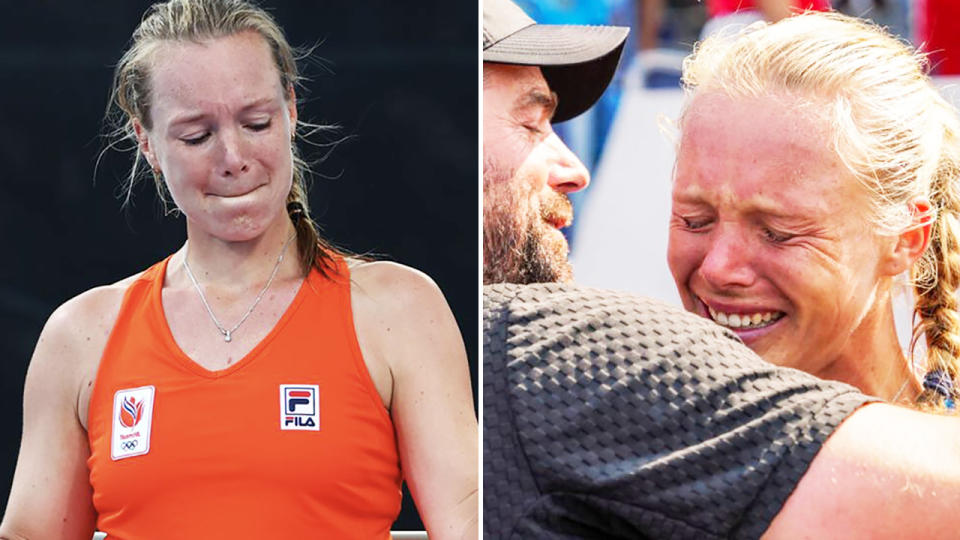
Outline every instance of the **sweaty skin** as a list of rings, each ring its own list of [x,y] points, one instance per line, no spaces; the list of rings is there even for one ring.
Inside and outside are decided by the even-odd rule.
[[[910,376],[893,327],[891,292],[894,277],[913,261],[899,249],[898,237],[879,235],[871,221],[867,190],[840,161],[833,148],[829,122],[813,103],[805,104],[794,96],[768,96],[746,99],[710,92],[695,97],[683,120],[683,132],[678,155],[667,259],[685,308],[733,329],[744,342],[768,361],[856,385],[866,392],[891,398]]]

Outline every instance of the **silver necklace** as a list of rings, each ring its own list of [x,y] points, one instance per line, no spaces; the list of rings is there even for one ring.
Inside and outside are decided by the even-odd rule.
[[[890,403],[896,403],[899,398],[906,388],[907,388],[910,378],[909,377],[905,379],[905,380],[898,391],[893,397],[890,401]]]
[[[265,285],[252,304],[241,318],[233,327],[228,330],[220,323],[211,308],[189,265],[187,254],[185,254],[184,261],[184,266],[188,275],[211,319],[219,331],[223,336],[225,342],[231,342],[233,333],[250,315],[271,285],[276,275],[283,260],[286,250],[290,243],[297,234],[293,234],[284,244],[273,270]]]

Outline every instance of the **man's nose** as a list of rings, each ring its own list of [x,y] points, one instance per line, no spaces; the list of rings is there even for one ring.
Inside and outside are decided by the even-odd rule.
[[[721,290],[732,287],[748,287],[756,281],[756,275],[753,265],[753,255],[746,237],[748,233],[733,225],[719,223],[709,234],[710,243],[698,271],[704,280],[715,290]]]
[[[546,141],[553,153],[548,178],[548,183],[553,190],[562,193],[571,193],[584,189],[589,184],[590,178],[589,172],[583,164],[554,132]]]

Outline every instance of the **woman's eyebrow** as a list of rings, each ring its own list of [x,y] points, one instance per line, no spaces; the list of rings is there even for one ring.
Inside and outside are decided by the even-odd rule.
[[[180,115],[173,118],[169,124],[172,127],[197,121],[204,119],[209,114],[203,111],[187,111]],[[261,97],[254,100],[242,106],[240,110],[241,113],[247,112],[253,109],[257,109],[266,106],[274,106],[274,98],[270,97]]]
[[[271,97],[261,97],[263,98],[256,99],[249,103],[245,105],[241,108],[241,112],[245,112],[251,109],[259,108],[268,105],[273,106],[275,103],[275,98]]]
[[[207,116],[207,114],[203,112],[197,111],[191,111],[175,117],[170,121],[169,126],[172,127],[197,121],[201,120]]]

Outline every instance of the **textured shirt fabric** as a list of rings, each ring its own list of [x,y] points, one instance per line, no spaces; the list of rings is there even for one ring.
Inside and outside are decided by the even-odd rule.
[[[160,298],[167,261],[154,265],[130,285],[102,357],[89,408],[90,477],[98,527],[112,539],[139,540],[161,539],[328,538],[386,539],[400,508],[401,473],[393,426],[368,373],[357,342],[351,313],[349,271],[341,259],[335,276],[328,279],[313,269],[278,323],[252,351],[225,370],[210,371],[197,364],[178,347],[168,327]]]
[[[831,432],[855,409],[871,399],[842,383],[825,382],[799,371],[771,366],[747,349],[732,332],[705,319],[661,303],[621,293],[558,284],[504,285],[485,286],[483,305],[483,428],[484,536],[488,538],[640,538],[663,539],[758,538],[765,531]]]

